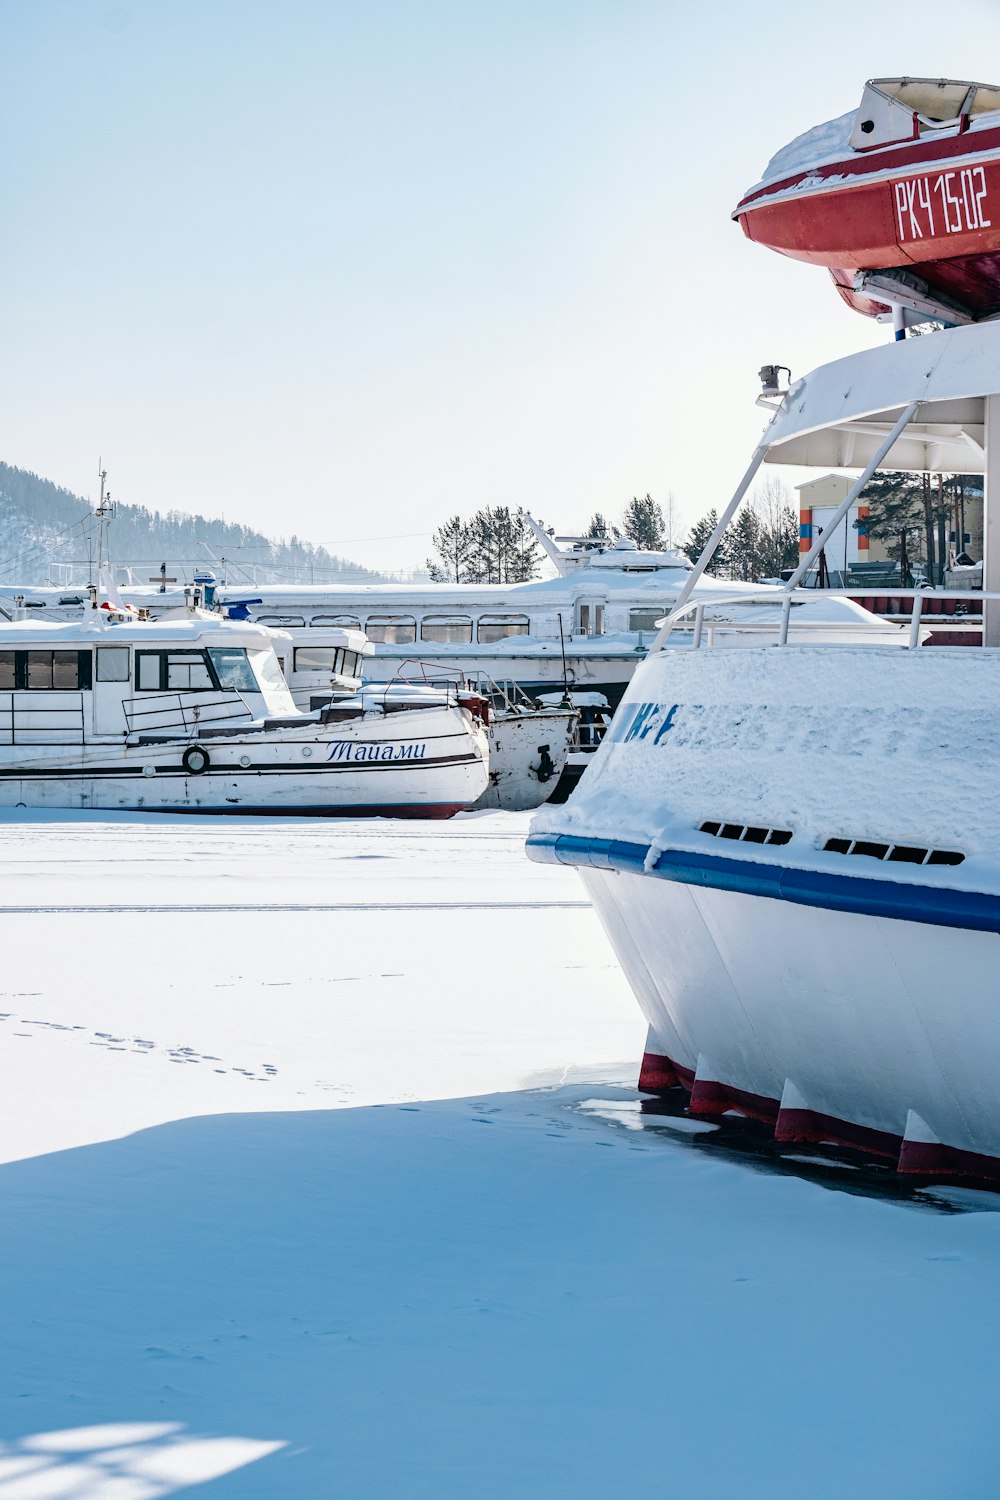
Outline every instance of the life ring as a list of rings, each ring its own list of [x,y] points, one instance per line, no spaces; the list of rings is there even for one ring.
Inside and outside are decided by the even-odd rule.
[[[182,757],[182,763],[186,772],[191,775],[200,775],[209,769],[210,759],[208,752],[199,745],[192,745],[185,750]]]

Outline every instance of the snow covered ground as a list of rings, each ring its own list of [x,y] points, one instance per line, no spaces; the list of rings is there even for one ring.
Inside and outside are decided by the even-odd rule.
[[[645,1029],[573,872],[524,860],[526,817],[491,813],[442,824],[189,821],[7,814],[0,823],[0,1048],[0,1285],[0,1500],[141,1500],[187,1492],[245,1500],[467,1500],[565,1500],[720,1491],[750,1497],[985,1500],[1000,1489],[995,1415],[1000,1198],[963,1191],[897,1194],[848,1169],[771,1161],[707,1125],[640,1111],[632,1089]]]

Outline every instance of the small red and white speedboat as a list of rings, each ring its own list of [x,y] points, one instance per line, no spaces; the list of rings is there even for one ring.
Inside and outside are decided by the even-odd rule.
[[[733,214],[749,238],[793,258],[827,267],[843,299],[867,316],[894,317],[899,337],[906,323],[930,318],[951,324],[964,324],[1000,315],[1000,87],[967,81],[900,78],[869,80],[858,109],[796,137],[771,160],[761,182],[746,192]]]

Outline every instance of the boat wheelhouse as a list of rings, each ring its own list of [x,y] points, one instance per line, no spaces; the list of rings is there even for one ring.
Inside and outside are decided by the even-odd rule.
[[[958,326],[1000,314],[1000,87],[968,81],[904,77],[869,80],[859,107],[796,138],[770,161],[762,180],[746,192],[733,214],[749,238],[794,259],[826,267],[847,305],[869,316],[894,318],[900,335],[906,323],[931,319]]]
[[[823,542],[817,537],[786,589],[786,625],[775,645],[736,654],[705,630],[698,650],[674,650],[671,628],[699,606],[694,592],[681,602],[632,682],[601,747],[569,802],[537,815],[528,844],[532,857],[577,866],[650,1026],[639,1087],[645,1090],[686,1089],[691,1113],[739,1112],[769,1123],[777,1140],[861,1146],[908,1172],[959,1174],[1000,1182],[1000,1029],[996,1017],[1000,967],[1000,531],[988,518],[1000,483],[1000,324],[983,324],[874,349],[817,369],[789,390],[759,444],[749,474],[762,462],[863,467],[843,512],[877,468],[984,474],[987,502],[983,647],[922,648],[918,589],[905,650],[885,651],[869,641],[852,644],[848,627],[822,645],[801,633],[793,608],[799,576]],[[734,495],[713,544],[735,514],[745,483]]]
[[[443,818],[473,803],[488,784],[488,752],[483,724],[472,699],[446,694],[392,711],[376,704],[360,704],[336,717],[298,711],[281,672],[269,631],[202,613],[156,622],[107,616],[95,607],[82,622],[26,620],[0,626],[0,806],[240,813],[383,814]]]

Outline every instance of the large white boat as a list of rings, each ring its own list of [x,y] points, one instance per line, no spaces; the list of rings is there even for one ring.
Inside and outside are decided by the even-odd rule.
[[[296,630],[337,627],[363,631],[375,650],[363,663],[366,681],[391,681],[418,658],[428,673],[458,671],[468,681],[491,679],[512,694],[534,698],[555,692],[601,694],[613,710],[656,635],[658,621],[672,608],[692,577],[692,564],[678,550],[644,551],[626,537],[611,543],[580,536],[553,537],[528,518],[557,576],[518,584],[383,584],[352,586],[264,586],[247,599],[247,588],[219,587],[215,595],[222,605],[238,599],[248,618],[276,629]],[[709,622],[746,625],[752,633],[768,622],[777,633],[781,591],[763,589],[759,598],[747,600],[745,585],[709,577],[699,584],[699,598],[707,602]],[[886,627],[846,600],[814,597],[799,608],[818,625],[861,617],[874,631],[898,637],[898,626]],[[682,620],[677,637],[689,643],[693,635],[690,623]],[[137,603],[150,601],[135,590],[125,595]]]
[[[778,1141],[834,1142],[875,1151],[905,1172],[959,1174],[1000,1181],[1000,944],[1000,526],[989,516],[1000,482],[1000,324],[989,323],[892,344],[823,366],[793,384],[773,416],[752,461],[863,468],[843,511],[876,468],[985,474],[987,506],[983,647],[921,649],[919,592],[905,650],[887,650],[870,640],[853,645],[846,621],[837,640],[819,643],[796,623],[797,576],[789,584],[780,639],[765,649],[730,651],[723,636],[679,652],[666,628],[635,675],[602,746],[567,804],[538,814],[528,844],[532,857],[577,866],[650,1025],[640,1088],[685,1087],[693,1113],[741,1112],[770,1123]],[[698,609],[693,593],[679,604],[675,621]]]
[[[515,584],[222,585],[208,573],[201,584],[204,601],[253,622],[291,633],[298,647],[307,647],[307,634],[348,630],[372,643],[361,668],[367,682],[388,682],[411,672],[418,661],[428,677],[458,674],[467,682],[493,681],[511,696],[600,694],[613,711],[656,635],[657,623],[675,604],[692,579],[692,565],[679,550],[645,551],[625,537],[611,543],[583,536],[553,536],[528,517],[555,576]],[[756,643],[765,624],[776,634],[780,617],[781,591],[762,589],[759,598],[747,599],[745,584],[707,577],[698,582],[698,597],[706,602],[705,624],[748,628],[732,642]],[[86,590],[0,584],[0,613],[40,618],[78,618],[86,609]],[[861,618],[888,638],[899,635],[898,624],[885,625],[845,599],[816,595],[795,604],[795,613],[821,627]],[[200,596],[197,588],[121,587],[121,599],[158,616]],[[678,645],[692,643],[698,626],[682,619],[674,637]]]
[[[24,620],[0,626],[0,806],[196,812],[446,817],[474,803],[488,785],[488,747],[477,699],[445,691],[413,704],[355,703],[309,715],[296,708],[279,666],[271,633],[251,624],[233,624],[206,614],[148,623],[92,607],[83,621]]]

